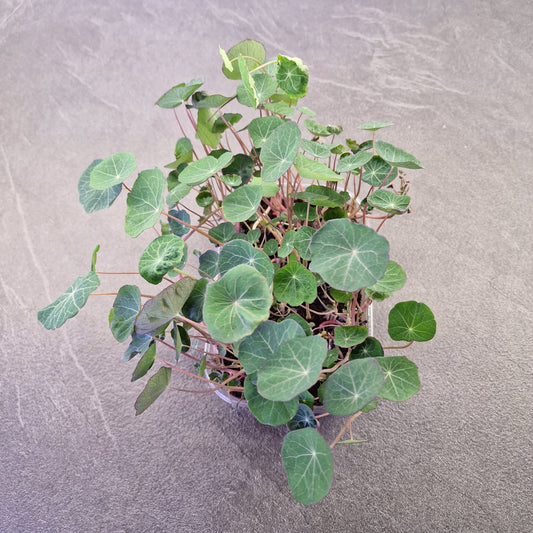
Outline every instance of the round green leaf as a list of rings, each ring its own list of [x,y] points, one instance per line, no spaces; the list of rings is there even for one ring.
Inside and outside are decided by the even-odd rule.
[[[235,80],[241,79],[241,74],[237,63],[237,59],[241,54],[245,59],[245,63],[248,70],[252,70],[262,64],[265,60],[266,54],[264,46],[255,40],[248,39],[240,42],[231,48],[226,55],[227,60],[231,62],[233,70],[229,71],[226,61],[222,68],[223,73],[227,78]]]
[[[121,342],[127,339],[132,332],[135,320],[141,308],[141,293],[137,286],[127,285],[120,288],[113,304],[109,318],[111,332],[117,341]]]
[[[311,428],[305,428],[288,433],[284,440],[282,448],[282,457],[284,469],[287,475],[289,486],[296,501],[308,505],[318,502],[328,494],[333,476],[333,463],[332,454],[329,446],[317,431]]]
[[[298,306],[305,302],[311,303],[317,298],[317,289],[314,275],[302,265],[296,262],[288,264],[275,273],[273,287],[274,295],[278,301],[287,303],[292,306]]]
[[[261,148],[272,132],[284,122],[280,117],[274,116],[270,116],[266,117],[261,117],[253,119],[248,126],[248,130],[253,143],[254,147]]]
[[[353,223],[347,219],[335,219],[327,222],[315,233],[311,241],[311,248],[312,260],[310,264],[310,271],[319,273],[323,279],[335,289],[352,292],[373,284],[383,276],[387,268],[389,247],[387,240],[372,229],[366,226]]]
[[[272,303],[272,295],[267,280],[255,269],[247,265],[239,265],[230,270],[218,281],[209,284],[206,293],[203,312],[204,320],[209,332],[215,340],[222,342],[235,342],[250,334],[260,323],[268,319],[270,307]]]
[[[296,235],[294,241],[294,247],[302,259],[306,260],[310,260],[311,256],[310,245],[312,237],[316,231],[315,229],[308,226],[303,226],[296,231]]]
[[[397,356],[393,357],[384,357],[377,359],[385,376],[385,383],[379,393],[379,397],[385,399],[392,401],[405,401],[419,390],[420,384],[417,366],[404,356]]]
[[[331,188],[319,185],[311,185],[301,192],[295,194],[295,198],[306,201],[312,205],[326,207],[336,207],[344,205],[346,201],[342,195],[332,189]]]
[[[208,250],[199,256],[199,262],[198,271],[203,278],[208,277],[214,279],[219,273],[218,269],[218,265],[219,255],[216,251],[212,250]]]
[[[256,211],[262,199],[262,187],[259,185],[246,185],[237,189],[225,197],[222,203],[222,207],[225,218],[230,222],[241,222],[246,220],[252,216]]]
[[[271,97],[276,92],[277,86],[276,82],[270,75],[260,72],[256,72],[251,75],[255,88],[255,92],[258,103],[263,103]],[[237,100],[243,105],[250,107],[254,107],[249,93],[246,88],[244,82],[237,87]]]
[[[266,364],[258,373],[257,386],[260,395],[274,401],[287,401],[293,398],[313,385],[319,377],[322,366],[327,354],[327,344],[324,338],[317,336],[311,336],[292,339],[283,342]]]
[[[220,274],[223,275],[232,268],[241,264],[245,264],[254,268],[266,278],[269,283],[272,282],[274,274],[274,268],[268,256],[262,251],[253,247],[249,242],[242,240],[234,240],[224,245],[221,250],[219,256],[218,266]]]
[[[389,184],[397,177],[398,171],[390,165],[379,156],[373,156],[364,166],[364,171],[362,175],[362,180],[367,183],[375,187],[384,186]]]
[[[196,161],[188,165],[180,174],[179,178],[180,182],[193,186],[199,185],[205,182],[209,178],[227,166],[228,166],[233,157],[232,152],[224,152],[218,159],[212,156],[207,156]]]
[[[209,229],[208,233],[210,237],[212,237],[218,241],[224,243],[229,241],[231,237],[235,234],[235,225],[229,222],[224,222],[210,229]]]
[[[315,141],[311,141],[306,139],[301,139],[301,149],[310,154],[311,156],[324,159],[331,156],[331,145],[325,145],[321,143]]]
[[[361,151],[356,154],[344,157],[340,159],[338,163],[336,168],[337,172],[349,172],[357,168],[359,168],[367,164],[373,157],[371,152]]]
[[[145,250],[141,256],[139,262],[139,273],[144,279],[153,284],[157,284],[161,282],[162,278],[173,268],[180,268],[185,263],[187,250],[186,244],[180,237],[171,234],[161,236],[152,241]]]
[[[334,329],[334,341],[336,345],[342,348],[349,348],[362,343],[368,335],[368,331],[366,327],[360,326],[339,326]]]
[[[335,172],[324,163],[307,158],[303,154],[299,153],[295,156],[294,165],[301,177],[305,179],[329,181],[335,181],[333,182],[344,180],[341,176]]]
[[[353,414],[359,411],[376,398],[384,383],[384,375],[380,366],[375,359],[367,358],[350,361],[339,368],[326,381],[324,389],[324,405],[329,413],[341,416]]]
[[[304,123],[305,126],[308,130],[311,133],[315,136],[322,136],[324,137],[332,135],[334,133],[327,127],[319,124],[315,121],[311,119],[306,119]]]
[[[291,121],[287,121],[275,129],[270,135],[264,143],[260,155],[260,159],[263,165],[261,173],[261,178],[266,182],[271,182],[275,181],[285,172],[289,169],[293,162],[299,148],[301,133],[297,124]]]
[[[433,313],[425,304],[414,301],[407,301],[396,304],[390,312],[389,316],[388,331],[391,339],[396,340],[413,341],[422,342],[431,340],[434,336],[436,332],[436,322]]]
[[[187,226],[177,221],[172,218],[168,218],[168,222],[171,230],[174,235],[181,236],[185,235],[191,230]],[[169,215],[179,219],[190,225],[191,221],[189,213],[185,210],[170,210]]]
[[[297,411],[293,418],[287,423],[288,427],[291,431],[306,428],[311,428],[316,429],[318,425],[317,421],[315,417],[311,408],[307,405],[303,403],[300,403]],[[311,402],[314,400],[311,394]]]
[[[376,338],[372,337],[367,337],[363,342],[355,346],[352,350],[350,356],[350,360],[368,358],[370,357],[375,358],[379,358],[384,355],[384,351],[382,346]]]
[[[306,337],[305,332],[301,326],[293,320],[286,320],[279,323],[268,321],[263,322],[248,336],[243,339],[235,346],[236,354],[246,371],[248,375],[257,371],[265,365],[276,351],[281,343],[287,340],[299,337]]]
[[[308,68],[303,64],[299,58],[290,58],[279,54],[276,72],[276,79],[280,88],[289,95],[297,98],[301,98],[307,93],[308,79]]]
[[[299,403],[297,397],[287,402],[277,402],[268,400],[259,395],[256,387],[251,381],[248,376],[244,382],[244,394],[247,401],[248,407],[254,416],[263,424],[277,426],[285,424],[291,420],[297,412]]]
[[[374,145],[376,152],[380,156],[391,165],[395,167],[400,167],[412,169],[419,169],[423,168],[420,162],[415,157],[392,145],[383,141],[376,141]]]
[[[156,169],[147,170],[140,172],[127,199],[127,208],[125,224],[125,230],[131,237],[136,237],[146,229],[152,227],[159,219],[163,206],[163,194],[165,189],[166,183],[165,177],[160,170]]]
[[[402,267],[393,261],[389,261],[385,274],[378,282],[366,288],[369,295],[368,291],[388,294],[400,289],[403,287],[406,281],[406,276]]]
[[[398,214],[404,212],[410,204],[410,197],[405,195],[399,195],[388,189],[380,189],[371,194],[368,198],[368,204],[387,213],[394,214]]]
[[[125,152],[112,155],[99,163],[93,168],[90,174],[90,185],[93,189],[102,190],[110,188],[122,183],[136,168],[136,161],[134,156],[130,153]]]
[[[189,98],[196,90],[202,86],[202,81],[199,79],[194,79],[186,84],[185,83],[181,83],[173,87],[162,96],[158,100],[155,104],[162,108],[176,108]]]
[[[122,189],[122,185],[120,183],[110,188],[99,190],[95,189],[90,186],[90,177],[92,170],[103,160],[95,160],[84,172],[80,178],[78,185],[79,200],[86,212],[91,213],[109,207],[114,201],[120,193]]]

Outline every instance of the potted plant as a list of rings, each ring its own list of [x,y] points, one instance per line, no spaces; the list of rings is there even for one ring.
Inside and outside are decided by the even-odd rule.
[[[294,499],[307,505],[319,501],[328,493],[332,478],[332,449],[348,429],[353,443],[351,424],[357,415],[375,408],[380,400],[404,401],[420,388],[416,365],[393,349],[432,339],[436,326],[432,312],[425,304],[409,300],[395,304],[388,317],[388,335],[402,346],[387,346],[369,334],[369,306],[388,298],[405,284],[405,271],[389,257],[389,243],[379,232],[387,220],[409,212],[408,182],[403,170],[422,168],[417,158],[375,137],[391,123],[369,122],[358,127],[365,141],[338,140],[343,127],[316,123],[313,112],[299,104],[308,86],[308,68],[298,59],[280,55],[266,62],[264,46],[248,39],[221,53],[223,74],[238,83],[235,94],[228,96],[203,92],[200,78],[174,86],[156,102],[160,107],[173,109],[183,136],[176,141],[173,161],[166,165],[167,173],[157,168],[141,171],[130,186],[125,183],[137,166],[133,154],[122,152],[92,163],[79,179],[79,198],[87,213],[108,207],[124,189],[128,194],[124,229],[133,239],[149,228],[159,233],[139,257],[139,275],[158,288],[153,295],[144,295],[135,284],[124,284],[117,292],[109,317],[110,330],[118,342],[129,340],[123,360],[138,359],[131,381],[152,374],[134,405],[139,415],[169,386],[172,373],[193,376],[200,389],[208,387],[242,401],[263,425],[289,425],[280,453]],[[64,294],[37,314],[40,321],[47,329],[55,329],[77,313],[99,286],[99,273],[96,269],[96,247],[88,274],[78,278]],[[328,415],[349,416],[335,440],[329,445],[317,431],[319,417]],[[200,250],[188,250],[187,239],[194,234],[204,243]],[[192,125],[193,135],[185,133]]]

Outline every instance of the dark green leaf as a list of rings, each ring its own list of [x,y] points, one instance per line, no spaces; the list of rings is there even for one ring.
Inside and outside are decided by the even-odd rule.
[[[218,241],[223,243],[228,242],[235,232],[235,227],[233,223],[228,222],[224,222],[214,227],[208,231],[209,236]]]
[[[214,279],[218,274],[218,264],[219,256],[217,252],[213,250],[208,250],[199,256],[199,264],[198,271],[202,277],[208,277]]]
[[[419,390],[420,384],[417,366],[404,356],[397,356],[395,357],[384,357],[377,359],[385,375],[385,383],[378,396],[391,401],[405,401]]]
[[[313,302],[317,296],[317,290],[315,278],[312,273],[299,263],[295,262],[286,265],[277,272],[274,277],[274,295],[278,301],[287,303],[292,306],[298,306],[305,302]]]
[[[317,185],[312,185],[307,187],[305,191],[296,194],[295,198],[303,200],[310,203],[312,205],[327,207],[336,207],[344,205],[345,201],[343,196],[332,189],[328,187]]]
[[[394,168],[385,161],[380,156],[374,156],[369,162],[365,164],[362,176],[362,180],[375,187],[385,186],[391,183],[397,176],[398,172],[397,168]]]
[[[90,177],[92,170],[103,160],[95,160],[83,173],[78,183],[79,200],[86,212],[91,213],[109,207],[114,201],[120,193],[122,189],[122,185],[120,183],[110,188],[101,190],[93,189],[90,185]]]
[[[242,240],[235,240],[224,245],[220,252],[218,266],[220,274],[223,275],[237,265],[245,264],[254,268],[265,277],[268,282],[272,282],[274,272],[272,264],[267,255],[262,251],[253,247],[249,242]]]
[[[135,405],[136,415],[139,415],[145,411],[164,391],[169,386],[171,375],[171,369],[167,367],[161,367],[156,374],[153,375],[148,381],[144,389],[136,400]]]
[[[131,379],[132,382],[146,375],[147,373],[152,367],[155,360],[156,352],[156,345],[155,343],[151,345],[138,362]]]
[[[366,327],[360,326],[339,326],[334,329],[334,341],[336,345],[342,348],[349,348],[362,343],[368,335],[368,331]]]
[[[195,322],[199,323],[203,321],[203,305],[208,281],[203,278],[198,280],[188,298],[182,308],[182,315]]]
[[[140,310],[141,304],[141,294],[138,287],[130,285],[125,285],[119,289],[111,310],[109,318],[110,328],[113,335],[118,342],[122,342],[128,338],[132,332],[135,320]]]
[[[261,173],[261,178],[266,182],[271,182],[275,181],[289,169],[293,162],[298,150],[301,136],[300,129],[296,123],[289,121],[277,127],[270,135],[264,143],[261,150],[260,158],[263,165]]]
[[[389,317],[388,331],[391,339],[396,340],[413,341],[422,342],[431,340],[434,336],[436,332],[436,322],[433,313],[425,304],[414,301],[407,301],[396,304],[390,312]]]
[[[176,108],[189,98],[198,88],[202,86],[202,81],[199,79],[194,79],[186,84],[185,83],[181,83],[173,87],[157,100],[156,104],[160,107],[165,108]]]
[[[378,358],[384,356],[384,351],[382,346],[378,340],[373,337],[367,337],[362,343],[354,347],[350,355],[350,360],[367,358],[371,357],[374,358]]]
[[[288,427],[291,431],[300,429],[309,428],[316,429],[318,424],[316,419],[311,408],[307,405],[303,403],[299,403],[297,411],[293,418],[287,423]],[[294,400],[298,401],[296,398]]]

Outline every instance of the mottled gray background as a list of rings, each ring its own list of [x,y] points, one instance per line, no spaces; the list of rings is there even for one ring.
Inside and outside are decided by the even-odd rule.
[[[526,1],[269,1],[119,1],[1,0],[0,5],[0,230],[0,417],[0,530],[7,532],[177,531],[182,532],[330,532],[531,532],[532,238],[532,61],[533,3]],[[418,365],[423,385],[418,395],[404,405],[386,404],[357,420],[356,434],[368,443],[334,449],[336,474],[330,496],[309,509],[293,502],[281,466],[280,448],[285,429],[262,427],[245,413],[238,417],[215,397],[168,392],[143,416],[134,418],[133,403],[143,384],[129,382],[132,366],[120,362],[123,348],[115,344],[107,328],[108,298],[93,298],[80,317],[53,333],[37,324],[36,311],[54,299],[88,268],[93,245],[101,243],[100,269],[132,270],[151,235],[132,240],[121,229],[125,197],[107,211],[87,216],[77,202],[77,179],[92,159],[127,150],[135,153],[140,170],[169,162],[179,132],[171,112],[154,107],[153,102],[172,85],[201,76],[208,91],[227,93],[233,85],[221,76],[218,45],[228,48],[245,37],[263,41],[269,54],[280,52],[303,58],[311,73],[307,104],[323,123],[343,123],[347,134],[357,136],[356,125],[375,119],[395,122],[383,137],[419,157],[426,169],[411,173],[413,214],[390,222],[386,234],[393,239],[392,255],[409,273],[404,291],[376,314],[379,328],[392,304],[401,299],[417,299],[431,305],[439,322],[435,341],[413,347],[409,354]],[[324,434],[331,439],[342,423],[337,419],[323,423]],[[104,290],[115,287],[114,280],[104,279]]]

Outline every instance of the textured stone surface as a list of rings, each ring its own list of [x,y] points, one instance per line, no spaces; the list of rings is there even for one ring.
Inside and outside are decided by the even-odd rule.
[[[383,1],[374,6],[367,2],[114,1],[4,0],[0,6],[0,199],[0,361],[0,531],[195,531],[525,532],[531,529],[532,280],[531,143],[533,120],[531,35],[533,6],[524,1],[451,2]],[[409,280],[400,297],[424,301],[434,309],[439,327],[434,342],[413,347],[409,353],[420,368],[423,389],[405,405],[386,404],[357,420],[356,433],[366,444],[334,449],[336,475],[330,496],[309,509],[293,502],[282,471],[279,451],[285,430],[262,427],[246,414],[238,416],[214,396],[165,394],[145,415],[134,418],[133,402],[143,384],[128,382],[133,368],[120,362],[121,351],[107,330],[108,298],[93,299],[80,318],[53,333],[38,325],[35,314],[88,268],[93,245],[101,243],[100,268],[131,271],[150,236],[130,239],[116,222],[123,217],[124,197],[108,211],[87,216],[77,202],[76,180],[91,160],[124,150],[134,152],[141,170],[166,163],[179,133],[171,112],[154,107],[153,102],[172,85],[200,76],[209,88],[223,93],[233,85],[222,78],[217,50],[249,37],[263,41],[271,54],[281,51],[304,59],[310,70],[310,90],[306,103],[324,123],[341,123],[355,135],[357,125],[372,120],[393,121],[386,138],[419,157],[426,169],[411,173],[414,213],[391,223],[385,234],[395,239],[390,255],[406,269]],[[340,426],[339,419],[323,423],[324,434],[331,438]],[[376,320],[385,317],[390,302],[381,306]],[[104,279],[104,288],[112,289],[114,280]]]

